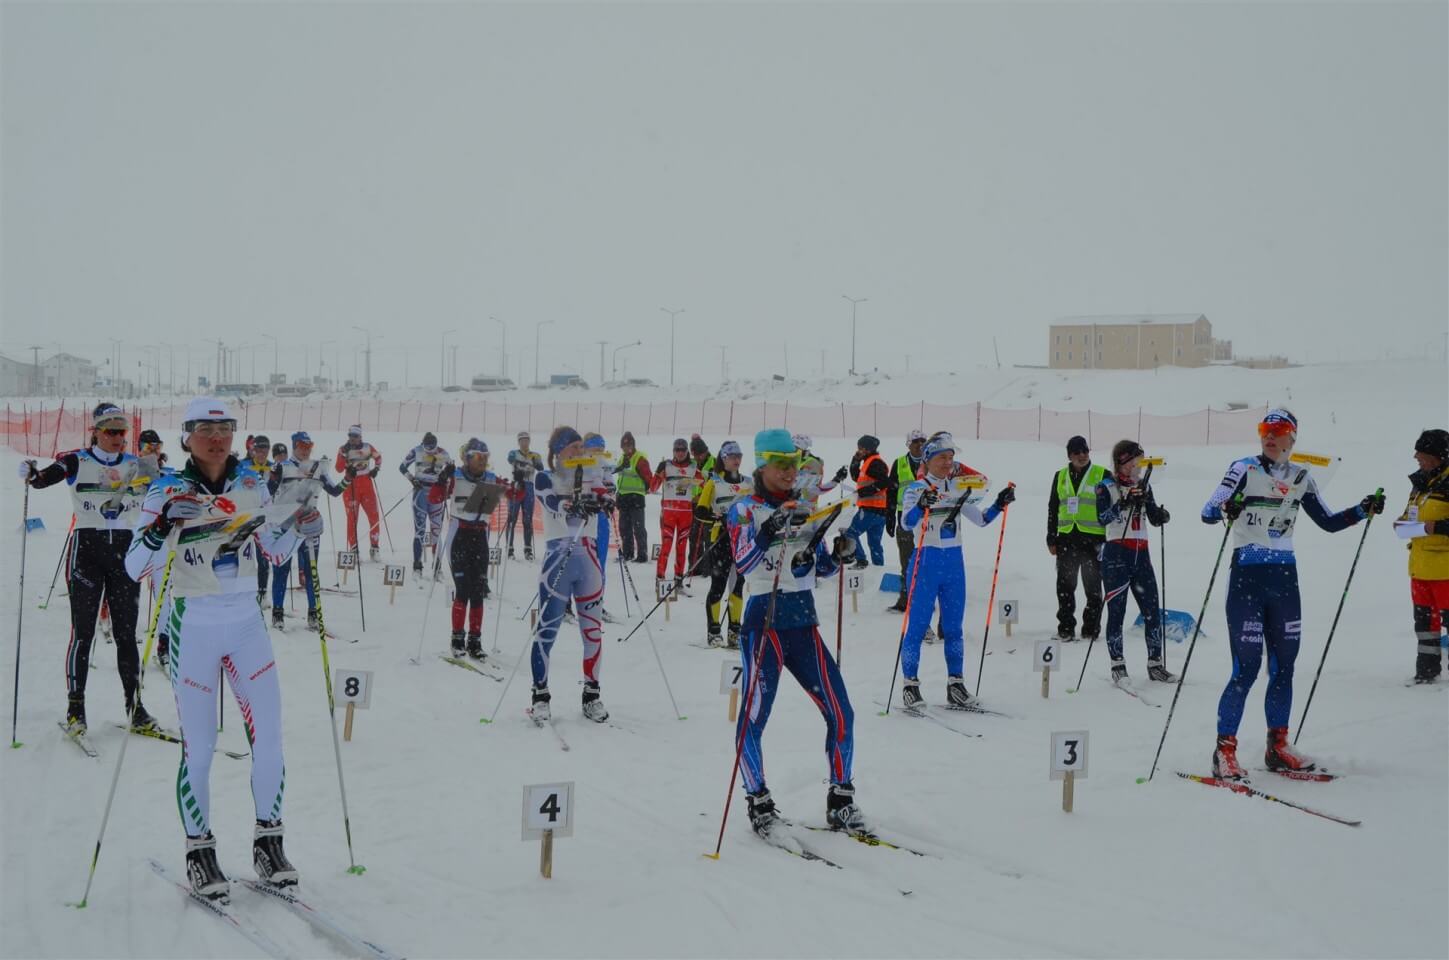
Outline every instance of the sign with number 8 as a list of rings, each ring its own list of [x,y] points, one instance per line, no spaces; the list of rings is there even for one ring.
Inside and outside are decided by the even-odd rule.
[[[370,706],[372,671],[360,671],[344,670],[340,668],[334,671],[334,697],[337,702],[343,704],[353,704],[356,709],[368,709]]]

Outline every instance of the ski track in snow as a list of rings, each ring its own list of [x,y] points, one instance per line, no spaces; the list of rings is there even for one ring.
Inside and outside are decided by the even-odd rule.
[[[1353,831],[1270,804],[1178,780],[1172,770],[1208,773],[1218,696],[1229,673],[1222,570],[1154,782],[1143,785],[1173,695],[1171,686],[1147,683],[1142,635],[1128,628],[1125,647],[1133,682],[1164,709],[1145,709],[1107,684],[1108,657],[1097,649],[1081,692],[1071,695],[1087,644],[1066,645],[1047,701],[1029,664],[1032,641],[1054,632],[1053,565],[1042,544],[1047,483],[1063,459],[1055,444],[963,442],[962,460],[1019,489],[1007,529],[998,597],[1018,601],[1021,620],[1010,639],[994,624],[985,661],[984,702],[1014,717],[952,716],[980,740],[876,715],[888,688],[901,623],[874,589],[845,607],[845,677],[855,711],[855,780],[866,817],[885,835],[932,854],[928,858],[801,830],[806,845],[842,865],[837,871],[774,851],[751,836],[738,786],[720,860],[711,861],[735,743],[718,682],[722,656],[690,645],[704,635],[703,591],[649,622],[685,721],[674,718],[645,632],[615,643],[640,617],[624,617],[617,563],[607,569],[611,611],[623,621],[605,633],[601,690],[617,728],[581,718],[578,631],[565,626],[552,654],[553,713],[570,750],[524,721],[530,666],[523,662],[494,725],[483,724],[504,688],[426,655],[447,646],[447,581],[434,595],[421,665],[411,664],[428,593],[406,588],[389,606],[379,564],[363,563],[368,632],[361,634],[357,598],[323,593],[332,667],[374,670],[374,697],[343,749],[356,859],[368,872],[349,877],[316,635],[292,620],[273,637],[284,694],[287,847],[310,894],[365,936],[405,956],[1016,956],[1334,956],[1447,954],[1449,738],[1443,691],[1403,688],[1414,663],[1404,550],[1388,523],[1405,499],[1413,438],[1431,398],[1404,393],[1401,366],[1350,368],[1382,398],[1371,420],[1342,401],[1346,367],[1292,373],[1301,449],[1344,457],[1324,494],[1339,509],[1383,484],[1391,513],[1374,522],[1300,746],[1344,777],[1327,785],[1257,776],[1266,791],[1365,822]],[[149,856],[180,872],[184,850],[173,794],[179,748],[153,741],[130,743],[88,908],[76,911],[122,732],[114,647],[96,639],[87,703],[100,762],[86,759],[58,733],[69,609],[61,596],[39,611],[66,529],[70,501],[60,489],[31,495],[48,530],[30,540],[26,576],[18,750],[0,750],[0,956],[256,957],[254,946],[150,876]],[[1169,448],[1152,484],[1174,518],[1168,529],[1168,605],[1196,616],[1222,530],[1199,524],[1197,513],[1230,460],[1256,449],[1251,435],[1235,446]],[[823,824],[826,774],[820,717],[792,679],[783,679],[765,741],[767,778],[784,816]],[[1361,528],[1330,537],[1304,519],[1297,532],[1305,620],[1292,721],[1298,721]],[[212,764],[213,821],[223,870],[250,876],[250,762],[219,759]],[[553,880],[538,877],[538,845],[518,836],[522,784],[576,781],[575,836],[556,841]],[[997,529],[967,528],[966,683],[974,690]],[[343,949],[285,910],[237,889],[232,903],[267,921],[269,933],[299,957],[344,957]],[[1060,811],[1060,786],[1046,777],[1051,730],[1091,730],[1091,777],[1077,783],[1074,814]],[[515,560],[509,573],[496,665],[506,673],[530,641],[525,619],[539,564]],[[1261,766],[1264,675],[1257,680],[1239,733],[1245,766]],[[6,555],[18,555],[16,456],[0,465]],[[921,676],[928,702],[944,699],[942,645],[923,646]],[[146,703],[164,726],[176,727],[174,705],[154,664],[148,666]],[[409,564],[410,520],[403,505],[390,520],[394,561]],[[369,435],[392,464],[417,440],[412,433]],[[823,640],[834,649],[834,589],[816,595]],[[229,699],[221,745],[244,750],[240,717]],[[379,476],[385,507],[404,489],[391,467]],[[849,456],[849,442],[818,443],[831,469]],[[671,437],[640,436],[640,448],[657,461]],[[1199,372],[1163,371],[1157,383],[1198,384]],[[1169,669],[1180,672],[1187,644],[1168,643]],[[315,430],[319,451],[334,451],[341,433]],[[14,653],[5,653],[0,688],[11,690]],[[6,625],[16,616],[13,589],[0,602]],[[488,607],[482,637],[491,651],[494,606]],[[903,438],[883,437],[883,452],[895,457]],[[656,541],[658,500],[650,498],[650,537]],[[335,558],[324,535],[323,578]],[[464,437],[440,431],[450,450]]]

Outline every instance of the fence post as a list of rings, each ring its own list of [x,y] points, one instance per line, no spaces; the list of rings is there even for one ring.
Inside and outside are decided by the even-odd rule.
[[[678,432],[677,422],[678,410],[678,401],[677,398],[674,402],[671,420],[671,434],[677,434]]]
[[[920,411],[919,416],[918,429],[924,431],[924,401],[920,401]]]
[[[734,401],[731,399],[730,404],[729,417],[727,431],[728,434],[733,434],[733,423]]]
[[[1037,439],[1039,443],[1042,438],[1042,406],[1039,402],[1038,413],[1038,434]]]
[[[846,428],[844,407],[845,405],[842,401],[839,405],[841,428],[840,437],[843,438],[846,436]]]
[[[1093,445],[1094,442],[1092,436],[1092,412],[1089,408],[1088,412],[1088,418],[1087,437],[1089,448]],[[1139,428],[1139,443],[1140,441],[1140,426]]]
[[[460,433],[464,432],[464,413],[466,406],[466,401],[460,403],[459,430]]]
[[[1211,407],[1205,409],[1205,445],[1210,445],[1211,425]]]
[[[873,433],[879,437],[878,416],[878,402],[872,402],[873,414]]]
[[[788,429],[789,419],[789,400],[787,397],[783,414],[783,421],[782,426],[786,429]]]
[[[1139,407],[1138,426],[1136,439],[1139,445],[1141,445],[1142,435],[1142,408],[1140,405]]]
[[[976,439],[979,441],[981,437],[981,427],[982,405],[980,401],[976,401]]]
[[[435,430],[441,430],[441,409],[442,403],[440,402],[436,405]]]

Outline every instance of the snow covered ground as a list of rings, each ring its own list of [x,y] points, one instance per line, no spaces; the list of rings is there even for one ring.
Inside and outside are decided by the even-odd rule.
[[[609,570],[608,608],[627,621],[607,630],[601,681],[614,725],[594,726],[577,713],[577,636],[565,629],[554,652],[554,705],[569,751],[526,721],[526,663],[493,725],[484,725],[504,686],[437,660],[447,638],[445,583],[432,599],[421,665],[412,666],[429,593],[409,581],[389,606],[378,565],[364,564],[367,632],[362,632],[357,597],[324,593],[333,667],[375,670],[374,698],[343,750],[359,876],[349,876],[317,639],[293,620],[274,639],[284,690],[287,849],[303,874],[302,889],[399,954],[425,956],[1426,956],[1449,956],[1449,682],[1410,689],[1414,650],[1403,548],[1383,518],[1372,525],[1300,746],[1346,776],[1329,785],[1256,777],[1260,789],[1364,822],[1357,830],[1178,779],[1172,771],[1208,772],[1217,699],[1229,671],[1220,576],[1155,780],[1143,786],[1173,691],[1146,681],[1141,632],[1128,631],[1126,650],[1134,684],[1156,708],[1110,687],[1105,650],[1095,650],[1082,692],[1070,696],[1086,647],[1070,645],[1046,701],[1029,666],[1033,641],[1054,632],[1053,566],[1042,537],[1049,482],[1063,455],[1055,444],[968,443],[961,458],[1020,492],[1008,516],[998,596],[1021,604],[1012,638],[993,624],[981,687],[985,702],[1012,717],[951,716],[971,739],[924,720],[877,714],[890,684],[900,622],[874,589],[845,601],[843,670],[856,713],[855,779],[866,815],[927,858],[817,834],[818,847],[844,870],[793,859],[754,840],[737,795],[720,861],[709,861],[730,776],[734,737],[718,687],[723,653],[704,649],[703,587],[649,624],[684,720],[675,719],[644,630],[631,639],[616,565]],[[253,946],[150,875],[149,856],[180,869],[183,850],[173,797],[178,748],[132,739],[88,908],[76,911],[122,732],[114,649],[97,639],[88,705],[100,762],[85,758],[54,729],[64,707],[62,660],[70,629],[64,599],[39,611],[68,523],[69,499],[52,489],[30,497],[48,530],[30,539],[24,595],[6,591],[0,610],[9,625],[24,604],[19,729],[24,748],[0,752],[0,953],[7,957],[242,957],[259,955]],[[1414,437],[1445,419],[1442,363],[1251,370],[1079,376],[1040,401],[1125,411],[1150,381],[1170,412],[1226,401],[1291,401],[1303,424],[1298,447],[1344,458],[1325,493],[1342,508],[1382,484],[1394,513],[1403,505]],[[1167,604],[1197,614],[1222,534],[1195,518],[1230,458],[1254,451],[1253,435],[1236,448],[1162,448],[1170,465],[1152,479],[1174,520],[1167,528]],[[821,823],[825,792],[821,721],[805,696],[787,680],[765,736],[768,781],[786,816]],[[1362,527],[1329,537],[1305,521],[1298,536],[1305,617],[1294,717],[1297,723]],[[575,836],[556,842],[553,880],[538,877],[538,845],[519,839],[521,785],[565,779],[577,782]],[[215,760],[212,816],[223,869],[247,876],[252,813],[246,761]],[[967,678],[974,682],[998,528],[967,530]],[[526,620],[537,566],[517,562],[483,632],[502,616],[499,659],[506,670],[527,650]],[[1062,813],[1060,785],[1047,779],[1049,733],[1070,728],[1091,731],[1091,777],[1077,784],[1074,813]],[[347,955],[275,903],[253,903],[239,891],[234,900],[298,957]],[[18,556],[16,454],[0,463],[5,556]],[[394,467],[416,436],[371,434],[389,461],[381,480],[385,505],[404,491]],[[1244,715],[1242,759],[1260,767],[1262,678]],[[922,687],[935,703],[945,695],[940,646],[923,650]],[[152,669],[147,705],[174,728],[174,707]],[[823,636],[835,643],[834,582],[817,592]],[[401,507],[389,521],[397,562],[407,562],[409,523]],[[223,746],[246,749],[234,704],[227,703]],[[906,399],[869,384],[836,399]],[[848,442],[823,442],[831,468],[849,457]],[[640,437],[640,447],[658,459],[670,437]],[[341,435],[317,432],[318,450],[335,450]],[[1180,670],[1187,647],[1171,644],[1168,665]],[[11,690],[14,663],[5,654],[0,687]],[[884,437],[883,452],[895,456],[903,438]],[[1037,370],[1039,392],[1058,375]],[[323,583],[337,578],[326,555]]]

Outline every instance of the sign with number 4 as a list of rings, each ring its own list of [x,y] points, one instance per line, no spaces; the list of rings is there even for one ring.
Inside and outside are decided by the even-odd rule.
[[[573,832],[573,802],[574,782],[527,785],[523,787],[522,839],[526,841],[539,838],[548,830],[555,838],[571,837]]]
[[[338,669],[334,671],[334,697],[336,702],[353,705],[358,709],[368,709],[370,705],[372,671],[357,671]]]

